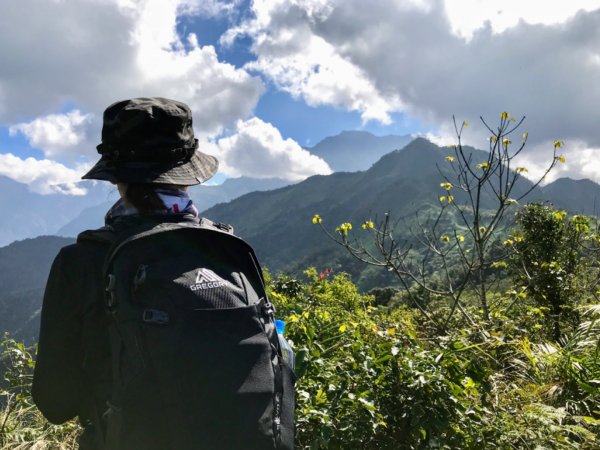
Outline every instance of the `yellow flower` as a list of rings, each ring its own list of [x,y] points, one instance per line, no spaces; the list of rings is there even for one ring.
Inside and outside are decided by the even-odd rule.
[[[394,328],[389,328],[386,330],[388,335],[393,336],[395,336],[396,333],[396,329]]]
[[[524,167],[516,167],[516,169],[515,170],[520,173],[527,173],[528,171],[528,169]]]
[[[315,214],[313,218],[312,219],[312,223],[315,224],[321,224],[322,222],[322,220],[319,214]]]
[[[503,138],[502,143],[505,146],[507,146],[511,144],[513,142],[511,141],[507,138]]]
[[[450,240],[449,236],[445,235],[442,235],[440,238],[441,241],[445,242],[449,242]]]
[[[484,234],[486,231],[486,227],[482,226],[480,226],[479,229],[480,234]]]
[[[352,227],[351,223],[342,223],[342,224],[334,230],[338,233],[339,233],[344,236],[347,236],[350,229],[351,231]]]
[[[483,163],[477,164],[476,167],[480,169],[485,170],[489,167],[489,163],[485,162]]]
[[[510,118],[510,114],[507,112],[502,112],[500,116],[500,117],[502,117],[500,118],[505,120]]]
[[[457,238],[459,242],[464,242],[465,238],[463,235],[458,235]]]
[[[442,203],[446,201],[447,197],[445,196],[440,196],[439,199],[440,202]]]
[[[564,146],[564,142],[560,140],[554,140],[553,144],[555,149],[556,149],[560,148]]]
[[[565,157],[561,155],[562,156],[557,156],[556,158],[560,163],[564,163],[566,162],[566,158]]]
[[[448,201],[448,203],[452,203],[454,199],[454,196],[452,195],[448,195],[447,199]]]
[[[466,121],[463,121],[463,122],[462,126],[464,127],[468,127],[469,125],[470,124]]]
[[[445,159],[450,162],[454,162],[455,161],[455,157],[453,156],[446,156]]]
[[[560,220],[564,219],[564,218],[566,215],[566,211],[558,211],[554,213],[554,215],[555,219]]]
[[[525,131],[522,135],[523,140],[526,140],[528,137],[528,133],[526,132]]]
[[[373,229],[374,227],[374,222],[370,220],[367,221],[366,221],[362,224],[362,228],[366,230],[367,229]]]
[[[347,327],[347,325],[343,324],[339,327],[339,331],[343,333],[344,332],[346,331]]]
[[[442,182],[441,184],[440,182],[440,187],[441,187],[448,191],[452,189],[453,185],[451,183],[447,182]]]
[[[490,139],[491,142],[495,144],[497,141],[497,137],[495,136],[491,136]]]

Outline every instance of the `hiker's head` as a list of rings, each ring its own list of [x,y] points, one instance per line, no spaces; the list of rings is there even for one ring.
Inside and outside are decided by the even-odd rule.
[[[105,110],[103,118],[102,142],[96,147],[101,158],[91,170],[81,178],[86,179],[106,180],[115,183],[137,184],[189,186],[202,183],[214,175],[218,167],[218,161],[212,156],[203,153],[198,150],[198,140],[194,138],[191,112],[188,106],[178,101],[155,97],[156,98],[137,98],[114,103]]]

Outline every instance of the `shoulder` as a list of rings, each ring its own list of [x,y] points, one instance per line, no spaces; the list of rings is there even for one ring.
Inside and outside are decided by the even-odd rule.
[[[75,275],[80,276],[91,267],[101,266],[103,259],[110,244],[110,240],[106,234],[99,235],[95,233],[101,230],[90,230],[79,235],[76,242],[61,248],[55,258],[53,267],[64,276]]]

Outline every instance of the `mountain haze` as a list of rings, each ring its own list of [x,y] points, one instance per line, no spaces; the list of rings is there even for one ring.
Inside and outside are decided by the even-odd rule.
[[[383,155],[392,151],[403,147],[413,139],[411,136],[401,136],[389,135],[380,137],[364,131],[344,131],[338,135],[325,138],[308,151],[324,159],[334,171],[355,171],[366,170]],[[190,187],[190,194],[199,211],[203,211],[219,203],[225,203],[249,192],[265,191],[285,186],[292,183],[279,178],[259,179],[250,177],[228,178],[220,185],[199,185]],[[110,201],[106,201],[101,204],[95,204],[80,210],[72,220],[60,227],[54,228],[51,232],[61,236],[76,236],[81,230],[92,229],[102,226],[105,213],[115,201],[116,197]]]
[[[565,178],[560,178],[543,187],[542,190],[544,198],[549,200],[556,208],[565,210],[572,213],[592,215],[598,215],[600,208],[600,185],[588,179],[576,180]]]
[[[88,195],[80,196],[57,194],[43,195],[31,192],[27,186],[4,176],[0,176],[0,224],[0,246],[6,245],[13,241],[42,235],[55,234],[57,230],[75,218],[83,208],[103,202],[109,195],[112,187],[99,183],[84,181],[80,183],[88,189]]]
[[[409,135],[401,136],[394,135],[376,136],[366,131],[345,131],[335,136],[327,137],[311,148],[307,148],[310,152],[320,157],[326,161],[334,172],[350,172],[366,170],[384,155],[394,150],[402,148],[415,138]]]
[[[257,179],[246,177],[226,179],[221,185],[199,185],[190,187],[190,195],[199,211],[202,211],[218,203],[222,203],[227,202],[244,194],[249,192],[267,190],[283,186],[290,183],[285,180],[276,178],[264,179]],[[55,234],[62,236],[74,237],[82,231],[88,229],[95,229],[101,227],[104,223],[104,217],[109,208],[114,204],[118,197],[116,197],[111,201],[107,202],[84,209],[77,217],[57,230]]]
[[[318,226],[312,224],[311,219],[316,213],[322,217],[325,228],[331,232],[342,222],[351,222],[354,226],[351,236],[365,236],[367,232],[359,226],[364,220],[381,218],[388,210],[394,220],[398,219],[395,230],[400,238],[410,239],[409,227],[418,228],[417,215],[422,222],[438,207],[438,196],[446,193],[439,185],[443,178],[438,169],[446,170],[450,167],[445,158],[449,153],[448,149],[439,147],[420,137],[402,149],[386,154],[367,170],[360,172],[340,172],[325,176],[314,176],[296,184],[260,192],[250,192],[227,203],[218,203],[201,214],[213,220],[233,224],[237,234],[253,245],[263,265],[275,273],[283,271],[297,274],[311,265],[321,270],[329,267],[337,272],[342,271],[350,273],[363,290],[396,282],[389,273],[376,268],[367,266],[351,257],[338,245],[326,237]],[[73,240],[46,236],[14,243],[0,250],[0,331],[9,330],[29,340],[37,332],[37,323],[43,290],[51,262],[59,248]],[[542,188],[535,189],[527,200],[532,201],[545,200],[572,213],[593,212],[595,199],[600,195],[600,186],[588,180],[559,179]],[[521,178],[514,192],[523,192],[531,187],[531,181]],[[482,160],[487,153],[469,148],[475,161]],[[456,191],[456,202],[465,199]],[[454,219],[450,216],[446,225],[451,226]],[[73,233],[87,227],[82,223]],[[97,211],[99,215],[105,212],[104,206]],[[230,186],[235,184],[236,180],[228,180]]]
[[[445,157],[448,153],[448,149],[443,149],[422,138],[417,138],[401,150],[394,151],[385,155],[369,169],[363,172],[337,173],[327,176],[315,176],[295,185],[263,193],[250,193],[226,204],[217,205],[205,211],[205,215],[214,220],[233,224],[237,234],[246,239],[256,248],[259,257],[267,267],[274,271],[298,271],[308,266],[322,264],[360,276],[359,284],[364,287],[372,286],[378,278],[366,279],[374,276],[372,271],[355,262],[336,244],[325,237],[319,228],[310,222],[315,213],[320,215],[326,228],[331,231],[342,222],[351,222],[354,226],[353,234],[359,236],[365,235],[360,225],[365,219],[375,219],[390,211],[395,219],[405,219],[397,228],[406,236],[409,225],[416,226],[415,214],[419,211],[425,212],[438,204],[437,197],[444,192],[439,186],[443,178],[438,169],[448,167]],[[485,152],[473,150],[474,159],[484,159]],[[522,179],[522,189],[532,185],[529,181]],[[457,201],[461,200],[460,194],[456,193]]]
[[[0,248],[0,284],[2,288],[0,294],[0,333],[8,331],[13,336],[31,343],[37,339],[39,324],[39,315],[42,303],[43,293],[52,262],[60,248],[73,242],[73,240],[52,236],[43,236],[16,242],[8,246]]]

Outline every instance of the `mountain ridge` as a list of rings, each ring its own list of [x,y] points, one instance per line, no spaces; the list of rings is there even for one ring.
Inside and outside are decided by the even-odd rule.
[[[229,202],[216,204],[202,213],[213,220],[232,224],[238,235],[253,245],[262,263],[274,273],[285,271],[297,275],[305,268],[316,265],[320,271],[326,268],[350,273],[363,290],[396,282],[389,273],[367,266],[352,258],[337,244],[327,238],[311,220],[315,214],[320,214],[327,230],[331,231],[342,222],[350,222],[354,224],[353,236],[364,236],[360,225],[363,221],[380,219],[388,212],[399,221],[396,229],[402,237],[409,227],[416,225],[415,214],[425,215],[439,205],[438,196],[445,192],[439,185],[443,178],[438,169],[448,168],[447,151],[424,139],[416,139],[404,148],[387,154],[365,171],[353,172],[337,172],[330,175],[315,175],[299,183],[265,191],[247,193]],[[5,288],[0,294],[0,331],[9,330],[28,339],[37,332],[37,322],[43,289],[51,262],[60,247],[73,241],[68,239],[47,236],[16,242],[0,249],[0,284]],[[577,213],[573,208],[582,206],[600,194],[600,185],[588,180],[560,179],[541,188],[535,189],[529,201],[551,201],[558,207]],[[531,181],[521,178],[522,190],[531,187]],[[575,186],[579,190],[571,194],[565,192],[565,186]],[[476,158],[484,156],[485,152],[475,153]]]

